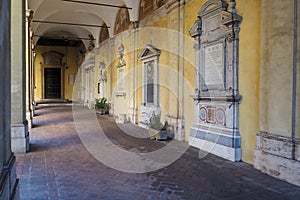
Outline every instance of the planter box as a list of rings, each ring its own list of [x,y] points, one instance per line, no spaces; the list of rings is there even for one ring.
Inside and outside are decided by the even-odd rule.
[[[157,140],[167,140],[168,138],[168,131],[166,130],[160,130],[160,131],[153,129],[150,128],[149,131],[150,139]]]
[[[97,109],[96,112],[97,113],[102,115],[106,113],[107,109],[105,108],[103,109]]]

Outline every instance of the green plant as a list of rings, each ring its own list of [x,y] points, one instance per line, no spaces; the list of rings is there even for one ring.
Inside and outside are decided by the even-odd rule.
[[[95,108],[96,110],[103,109],[107,109],[108,107],[107,99],[103,97],[103,98],[100,99],[96,98],[95,99]]]
[[[160,122],[160,115],[155,115],[157,114],[153,113],[151,119],[150,118],[149,128],[154,129],[159,131],[163,129],[164,125]]]

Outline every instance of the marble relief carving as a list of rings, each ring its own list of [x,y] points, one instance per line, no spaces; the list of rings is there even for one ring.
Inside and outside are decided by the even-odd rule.
[[[215,124],[217,125],[226,126],[226,107],[209,106],[201,105],[199,109],[199,116],[200,122]]]
[[[117,66],[118,70],[118,90],[117,94],[118,96],[122,96],[125,95],[125,70],[126,62],[124,56],[124,49],[125,51],[123,44],[122,44],[118,47],[119,57],[119,62]]]
[[[124,48],[123,44],[121,44],[118,49],[119,55],[119,61],[118,68],[125,67],[126,66],[126,62],[124,56]]]

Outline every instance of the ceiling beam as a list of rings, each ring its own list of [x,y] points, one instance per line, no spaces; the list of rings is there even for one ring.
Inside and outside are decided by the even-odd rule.
[[[55,24],[65,25],[76,26],[94,27],[99,28],[99,27],[101,28],[103,27],[110,28],[109,26],[97,25],[91,24],[87,24],[71,23],[64,22],[52,21],[48,21],[36,20],[31,21],[33,22],[40,23]]]
[[[89,38],[73,37],[63,37],[65,36],[60,37],[47,35],[35,35],[37,34],[33,35],[33,37],[37,37],[51,39],[55,39],[70,40],[96,40],[94,39]]]
[[[103,6],[107,7],[120,8],[128,9],[132,9],[131,7],[123,6],[119,6],[111,4],[97,3],[89,2],[74,0],[60,0],[62,1],[72,3],[76,3],[87,4],[92,5]]]

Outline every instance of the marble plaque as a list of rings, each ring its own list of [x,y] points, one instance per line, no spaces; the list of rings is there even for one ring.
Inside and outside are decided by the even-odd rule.
[[[223,85],[224,83],[224,50],[222,42],[217,44],[211,45],[210,46],[206,46],[204,50],[204,77],[205,85],[209,87],[210,86]]]
[[[44,58],[44,61],[45,65],[60,66],[62,66],[62,55],[58,53],[54,52],[50,52],[43,54]]]

